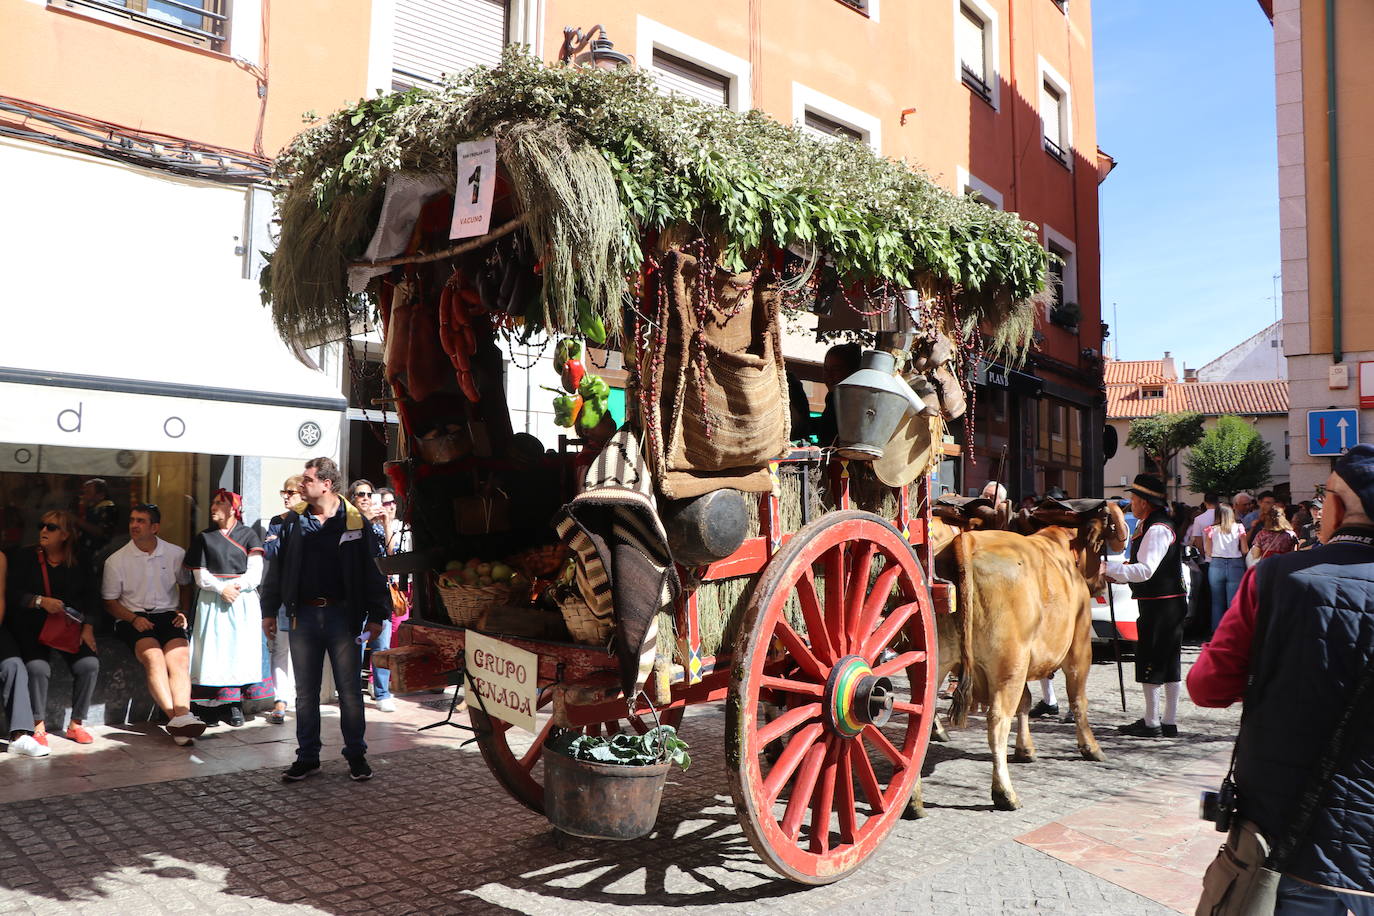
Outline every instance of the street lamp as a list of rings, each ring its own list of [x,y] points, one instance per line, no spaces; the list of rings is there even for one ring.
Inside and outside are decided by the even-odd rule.
[[[584,55],[583,61],[588,59],[597,66],[609,70],[632,64],[630,56],[616,50],[603,25],[597,24],[584,33],[579,29],[572,27],[564,27],[564,41],[559,53],[559,61],[577,63],[579,55]],[[594,34],[599,36],[593,40]]]

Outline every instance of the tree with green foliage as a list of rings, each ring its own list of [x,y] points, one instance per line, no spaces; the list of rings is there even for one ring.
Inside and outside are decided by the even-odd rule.
[[[1231,495],[1244,490],[1260,490],[1269,483],[1274,452],[1254,426],[1237,416],[1228,415],[1220,417],[1216,426],[1207,431],[1185,459],[1191,491]]]
[[[1180,452],[1193,446],[1203,437],[1203,418],[1199,413],[1185,411],[1138,419],[1131,422],[1126,444],[1129,448],[1140,448],[1147,459],[1153,465],[1161,480],[1167,484],[1172,480],[1169,471],[1175,458]]]

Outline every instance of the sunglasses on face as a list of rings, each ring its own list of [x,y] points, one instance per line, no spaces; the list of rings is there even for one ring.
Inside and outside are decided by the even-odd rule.
[[[61,530],[61,526],[57,524],[48,522],[39,523],[39,529],[48,532],[56,532]]]
[[[396,504],[395,500],[391,500],[383,499],[381,503],[382,507],[390,507]]]
[[[285,497],[294,496],[298,494],[298,491],[292,490],[284,490],[279,493],[280,496]]]
[[[370,498],[374,495],[373,491],[357,491],[353,494],[355,499],[362,498]]]

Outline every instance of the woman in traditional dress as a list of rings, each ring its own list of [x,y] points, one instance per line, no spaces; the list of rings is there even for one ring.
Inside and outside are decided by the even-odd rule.
[[[198,706],[197,715],[208,723],[221,718],[234,728],[244,724],[242,701],[270,699],[275,695],[271,675],[263,673],[266,648],[257,589],[262,579],[264,547],[257,532],[243,524],[240,495],[220,488],[211,502],[211,526],[195,537],[185,561],[197,587],[190,670],[193,706]]]

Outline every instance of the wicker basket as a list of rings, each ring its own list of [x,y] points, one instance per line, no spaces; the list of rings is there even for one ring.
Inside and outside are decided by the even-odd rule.
[[[506,585],[447,587],[436,583],[436,588],[451,621],[455,626],[466,627],[474,626],[485,611],[494,606],[506,603],[510,596],[510,588]]]
[[[564,621],[574,642],[581,644],[604,646],[610,639],[615,627],[613,616],[601,617],[597,616],[589,605],[580,596],[574,595],[561,600],[559,604]]]
[[[554,576],[561,570],[566,559],[570,554],[570,550],[566,544],[556,543],[524,550],[511,556],[507,562],[531,579],[540,579]]]

